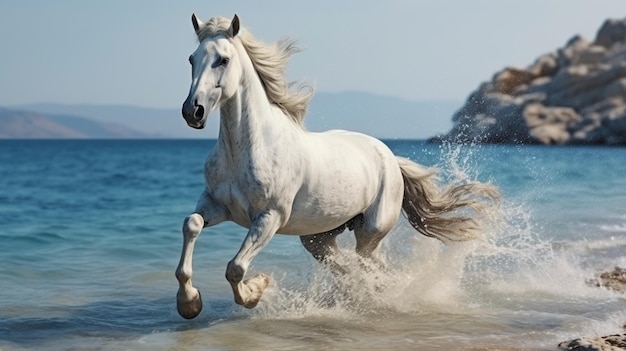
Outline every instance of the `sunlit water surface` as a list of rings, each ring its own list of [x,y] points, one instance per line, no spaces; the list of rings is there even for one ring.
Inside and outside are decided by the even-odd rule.
[[[234,303],[224,275],[226,263],[234,256],[247,231],[229,222],[204,231],[196,247],[194,259],[194,284],[202,291],[205,307],[199,317],[190,321],[179,318],[174,305],[178,285],[173,274],[180,255],[182,219],[191,212],[203,187],[202,164],[214,141],[0,141],[0,350],[44,349],[164,350],[177,349],[235,350],[244,349],[288,350],[450,350],[497,347],[534,350],[555,348],[559,342],[584,335],[602,335],[621,332],[626,318],[626,295],[587,285],[599,272],[626,265],[626,149],[495,146],[456,147],[431,145],[418,141],[387,141],[394,152],[425,165],[439,167],[445,179],[453,181],[481,180],[499,186],[504,199],[499,210],[494,211],[483,241],[446,246],[417,233],[402,219],[379,249],[387,268],[370,267],[365,273],[354,256],[352,233],[344,233],[339,239],[352,272],[338,286],[331,275],[303,249],[297,237],[275,236],[253,263],[249,273],[264,272],[273,280],[256,310],[245,310]]]

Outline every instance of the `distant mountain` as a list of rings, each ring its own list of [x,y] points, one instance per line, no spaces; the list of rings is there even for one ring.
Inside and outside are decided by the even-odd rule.
[[[381,138],[425,139],[434,135],[450,129],[452,125],[451,117],[462,103],[451,101],[413,101],[361,92],[326,93],[318,92],[313,96],[305,124],[310,131],[322,131],[330,129],[345,129],[363,132]],[[117,105],[74,105],[52,104],[15,105],[16,109],[32,111],[48,114],[83,116],[95,121],[106,123],[115,123],[146,134],[168,138],[216,138],[219,125],[217,113],[209,117],[209,121],[205,130],[196,130],[188,127],[181,115],[180,108],[164,109]]]
[[[61,104],[45,103],[31,104],[14,106],[15,109],[25,110],[50,114],[58,114],[80,116],[88,118],[91,120],[106,123],[113,123],[118,124],[139,132],[157,137],[168,138],[207,138],[206,134],[188,127],[182,118],[180,109],[168,109],[150,108],[122,105]]]
[[[0,108],[0,139],[19,138],[101,138],[105,139],[120,138],[142,138],[149,137],[149,135],[137,132],[124,126],[114,123],[108,123],[99,122],[77,116],[44,114],[37,112],[14,110],[4,108]]]

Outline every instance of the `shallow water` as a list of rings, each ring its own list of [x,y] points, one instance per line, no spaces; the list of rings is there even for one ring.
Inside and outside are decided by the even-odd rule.
[[[180,254],[182,220],[193,208],[202,188],[202,163],[213,141],[0,141],[0,350],[58,349],[153,350],[178,349],[238,350],[244,348],[322,350],[445,350],[503,346],[529,350],[552,349],[561,341],[580,336],[618,333],[626,320],[626,295],[588,286],[585,282],[601,271],[626,264],[626,149],[493,146],[455,148],[427,145],[418,141],[388,141],[394,152],[426,165],[441,167],[445,179],[490,181],[501,188],[504,200],[501,209],[495,212],[484,242],[444,245],[415,233],[404,220],[387,237],[379,250],[387,270],[371,267],[365,274],[350,249],[354,240],[348,232],[339,238],[353,272],[340,285],[304,251],[296,237],[276,236],[253,263],[250,273],[263,272],[271,275],[273,281],[256,310],[246,310],[234,304],[223,270],[241,244],[246,230],[228,223],[203,231],[194,254],[194,284],[202,290],[205,306],[200,316],[190,322],[179,317],[175,309],[176,281],[173,274]]]

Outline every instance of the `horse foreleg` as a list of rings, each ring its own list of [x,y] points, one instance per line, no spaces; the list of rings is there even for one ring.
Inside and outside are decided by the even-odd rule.
[[[192,266],[193,252],[196,240],[203,228],[204,224],[204,220],[200,214],[195,213],[185,218],[183,226],[183,247],[180,260],[176,272],[176,277],[179,282],[179,289],[177,295],[177,310],[182,317],[189,319],[196,317],[200,312],[202,308],[202,302],[199,290],[193,287],[191,279],[193,271]]]
[[[248,267],[252,260],[271,239],[279,226],[278,216],[269,212],[265,212],[260,215],[254,220],[244,241],[239,251],[236,255],[228,264],[225,275],[230,284],[233,291],[235,302],[247,308],[254,308],[258,303],[263,293],[270,281],[269,277],[264,274],[259,274],[248,280],[242,281],[245,275]]]
[[[179,283],[179,287],[177,295],[177,308],[180,315],[185,318],[190,319],[196,317],[200,312],[202,308],[202,302],[199,290],[193,287],[191,279],[193,271],[192,268],[193,252],[196,240],[204,227],[214,225],[223,221],[228,218],[221,207],[214,202],[209,192],[205,190],[200,197],[196,206],[196,212],[185,218],[182,229],[183,235],[183,246],[180,260],[176,272],[176,277]]]

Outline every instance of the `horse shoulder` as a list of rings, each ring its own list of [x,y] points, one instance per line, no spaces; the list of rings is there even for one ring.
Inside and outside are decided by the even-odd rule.
[[[229,212],[231,220],[245,227],[249,226],[253,218],[262,211],[271,210],[279,212],[283,217],[288,217],[290,212],[290,206],[300,186],[299,170],[303,167],[297,148],[286,146],[278,147],[263,145],[257,145],[252,152],[245,154],[239,154],[239,160],[232,160],[218,150],[208,157],[205,163],[205,180],[209,191],[216,200]]]

